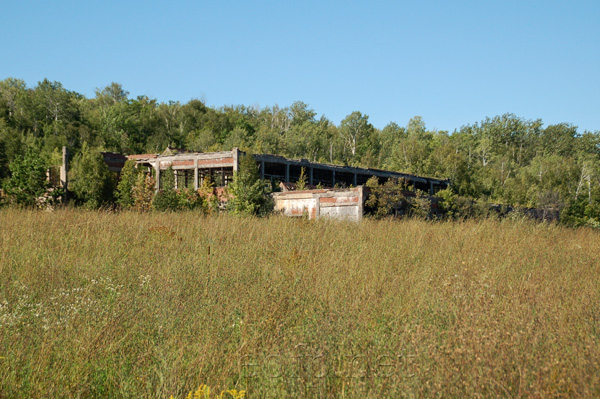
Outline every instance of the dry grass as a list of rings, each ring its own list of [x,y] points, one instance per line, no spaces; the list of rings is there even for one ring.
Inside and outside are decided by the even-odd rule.
[[[0,213],[0,397],[180,397],[201,384],[209,385],[214,393],[229,389],[246,390],[248,397],[600,397],[600,233],[521,222],[426,223],[421,221],[342,223],[273,218],[259,220],[218,216],[205,218],[193,213],[164,214],[102,213],[68,210],[49,213],[4,209]]]

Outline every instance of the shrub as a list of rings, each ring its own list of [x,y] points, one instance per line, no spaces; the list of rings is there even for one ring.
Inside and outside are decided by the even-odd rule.
[[[238,171],[234,173],[233,181],[229,187],[229,192],[232,196],[227,205],[229,211],[234,214],[243,215],[251,215],[266,216],[273,208],[273,202],[270,196],[265,193],[265,186],[264,181],[260,179],[257,165],[252,155],[248,155],[241,157]]]
[[[215,191],[214,184],[209,175],[203,179],[202,184],[198,191],[203,201],[204,210],[208,213],[212,213],[218,211],[219,207],[219,201],[217,195]]]
[[[152,206],[152,200],[154,195],[155,189],[155,180],[150,173],[139,173],[136,178],[135,184],[132,188],[133,205],[133,209],[139,212],[146,212],[150,210]]]
[[[69,186],[70,190],[74,193],[78,203],[82,204],[87,208],[93,209],[113,202],[113,194],[115,182],[115,175],[108,168],[101,153],[96,149],[90,148],[85,142],[81,151],[74,159],[69,174],[70,181]]]
[[[186,189],[176,190],[177,202],[177,209],[182,210],[201,210],[206,213],[208,205],[204,199],[196,190],[185,188]]]
[[[423,219],[430,219],[432,211],[431,206],[431,201],[430,197],[421,190],[416,190],[416,196],[410,202],[410,216],[413,217]]]
[[[457,196],[450,188],[446,188],[448,189],[441,190],[436,193],[437,197],[441,200],[438,203],[441,213],[442,211],[446,217],[452,218],[456,216],[456,202]]]
[[[304,167],[301,168],[301,173],[298,180],[296,184],[296,189],[300,191],[304,190],[306,188],[307,184],[307,178]]]
[[[175,178],[172,166],[170,166],[160,177],[161,187],[152,200],[152,206],[155,210],[162,211],[173,211],[178,209],[179,199],[174,188],[175,184]]]
[[[404,192],[406,189],[406,182],[403,180],[399,180],[390,178],[387,182],[382,185],[380,185],[377,177],[373,176],[367,181],[366,185],[370,192],[368,199],[365,201],[365,205],[376,218],[382,218],[388,216],[394,211],[400,209],[407,201]]]
[[[499,215],[497,211],[491,206],[487,199],[480,198],[476,200],[473,204],[472,211],[470,216],[477,219],[489,219],[487,218],[497,219]]]
[[[186,188],[178,190],[174,189],[175,183],[175,175],[172,167],[169,167],[165,172],[161,174],[161,188],[151,201],[152,208],[158,211],[196,210],[206,211],[208,207],[207,201],[202,197],[198,191],[192,189]]]
[[[27,206],[32,206],[36,204],[36,199],[43,196],[49,187],[46,177],[47,166],[44,160],[32,150],[28,150],[25,155],[12,161],[9,166],[11,176],[6,183],[4,188],[11,201],[17,204]]]
[[[115,195],[117,199],[117,203],[124,208],[132,208],[135,202],[133,194],[133,189],[136,183],[138,176],[138,172],[135,161],[131,160],[127,160],[121,172],[120,179],[117,185],[117,190]]]
[[[457,195],[452,189],[448,188],[443,190],[438,191],[436,195],[439,199],[438,205],[444,217],[452,219],[464,219],[473,216],[474,212],[473,205],[473,200]]]

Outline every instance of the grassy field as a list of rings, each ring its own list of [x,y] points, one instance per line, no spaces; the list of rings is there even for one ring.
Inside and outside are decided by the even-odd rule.
[[[211,387],[211,398],[227,389],[245,390],[247,397],[512,397],[600,397],[600,233],[590,230],[576,230],[526,222],[492,221],[453,223],[431,223],[419,221],[364,221],[358,224],[279,218],[247,219],[224,216],[203,217],[193,213],[162,214],[110,213],[63,210],[50,213],[5,209],[0,211],[0,398],[25,397],[182,397],[203,384]]]

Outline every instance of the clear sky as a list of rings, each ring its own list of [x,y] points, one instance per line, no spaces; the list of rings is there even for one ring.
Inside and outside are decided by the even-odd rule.
[[[452,130],[508,111],[526,119],[542,119],[546,125],[565,121],[579,127],[579,132],[600,130],[600,1],[507,0],[447,1],[196,1],[62,1],[6,1],[2,3],[0,18],[0,80],[9,77],[21,78],[31,87],[46,77],[88,97],[113,81],[121,83],[131,96],[147,95],[162,102],[202,99],[209,105],[288,106],[298,99],[337,124],[352,111],[362,111],[378,129],[392,121],[404,126],[415,114],[423,117],[429,129]]]

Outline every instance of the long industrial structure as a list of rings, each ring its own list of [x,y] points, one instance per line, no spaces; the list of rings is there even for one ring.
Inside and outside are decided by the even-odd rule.
[[[375,169],[354,167],[312,162],[305,159],[289,159],[281,156],[265,154],[253,154],[259,168],[261,178],[277,182],[297,182],[304,167],[308,185],[326,187],[355,187],[364,185],[373,175],[383,182],[390,178],[403,179],[414,189],[421,190],[433,196],[439,190],[447,188],[451,184],[449,180],[417,176],[410,174]],[[245,154],[235,147],[231,151],[209,152],[192,152],[167,148],[162,154],[142,154],[128,155],[128,159],[135,160],[138,165],[143,165],[155,169],[156,183],[157,189],[161,187],[160,178],[161,172],[172,166],[176,176],[176,188],[192,188],[197,189],[202,186],[203,181],[208,178],[217,186],[226,186],[232,181],[234,172],[238,170],[240,156]]]

